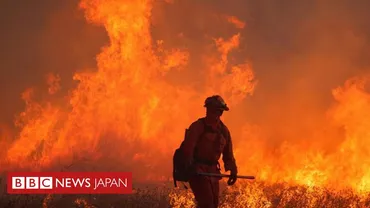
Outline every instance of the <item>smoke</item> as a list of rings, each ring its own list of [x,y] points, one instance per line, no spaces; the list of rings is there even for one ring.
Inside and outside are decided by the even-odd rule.
[[[343,139],[342,129],[327,125],[326,113],[333,103],[332,89],[342,85],[345,80],[354,76],[366,74],[368,66],[367,59],[368,37],[370,32],[367,26],[370,22],[366,16],[366,2],[336,1],[284,1],[280,2],[270,1],[231,1],[227,3],[220,1],[179,1],[165,6],[154,18],[160,25],[157,33],[163,34],[166,39],[173,40],[176,35],[181,34],[187,39],[183,43],[192,50],[202,53],[204,49],[198,47],[200,42],[204,44],[206,35],[228,37],[234,32],[229,26],[221,24],[219,20],[224,13],[234,15],[246,23],[241,33],[242,39],[239,53],[232,54],[233,59],[248,59],[252,66],[259,83],[253,95],[235,108],[225,116],[237,139],[241,136],[239,130],[245,122],[261,126],[267,135],[264,139],[273,144],[279,145],[287,141],[294,143],[319,143],[322,148],[329,150]],[[196,66],[192,69],[199,70],[203,66]],[[193,72],[189,77],[197,79]],[[313,141],[316,137],[319,141]],[[199,62],[193,59],[194,63]]]
[[[252,12],[259,15],[254,16],[254,25],[258,33],[251,35],[250,43],[256,43],[255,47],[251,46],[251,53],[256,49],[263,52],[255,55],[254,64],[257,76],[260,81],[259,87],[256,91],[254,98],[250,100],[250,115],[253,119],[253,123],[258,123],[267,128],[272,140],[298,142],[315,139],[315,135],[321,144],[328,142],[322,139],[322,135],[317,137],[316,133],[327,128],[325,113],[334,101],[331,93],[334,88],[343,85],[344,81],[356,75],[364,74],[367,66],[363,64],[366,56],[365,50],[367,39],[369,34],[364,27],[357,26],[359,22],[364,22],[363,17],[358,12],[361,6],[350,2],[310,1],[310,3],[304,4],[300,2],[274,5],[270,7],[249,7]],[[254,33],[253,27],[250,23],[248,33]],[[338,142],[339,138],[335,137],[335,141],[330,142]]]
[[[38,89],[47,87],[47,74],[52,74],[60,76],[62,89],[59,97],[73,87],[72,76],[75,71],[93,67],[96,65],[95,56],[99,52],[101,47],[108,41],[104,29],[86,23],[83,14],[77,10],[78,2],[73,0],[54,2],[40,0],[29,2],[24,2],[10,1],[6,0],[1,2],[0,10],[2,30],[0,37],[1,48],[0,53],[2,60],[0,64],[0,76],[1,100],[0,104],[1,114],[0,121],[14,127],[14,116],[24,110],[24,103],[21,99],[21,95],[23,91],[30,87]]]

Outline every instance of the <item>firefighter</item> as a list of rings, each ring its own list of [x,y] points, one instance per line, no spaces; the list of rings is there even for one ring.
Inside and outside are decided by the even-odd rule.
[[[192,171],[197,172],[215,173],[220,174],[220,169],[219,160],[222,153],[222,159],[224,163],[225,171],[230,171],[230,176],[228,180],[228,185],[233,185],[236,181],[237,177],[237,167],[233,152],[232,140],[228,129],[220,119],[224,111],[229,111],[229,108],[221,96],[215,95],[210,97],[206,98],[204,106],[206,109],[206,113],[205,117],[199,119],[190,125],[187,138],[184,140],[183,149],[187,165]],[[192,174],[189,180],[190,187],[195,197],[198,208],[217,208],[219,204],[219,182],[222,177],[214,177]]]

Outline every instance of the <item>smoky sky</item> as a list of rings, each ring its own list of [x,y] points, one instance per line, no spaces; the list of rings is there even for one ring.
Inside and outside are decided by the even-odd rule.
[[[336,87],[342,85],[344,81],[352,76],[366,73],[370,63],[369,59],[370,17],[368,10],[370,2],[363,0],[341,1],[306,1],[284,0],[280,1],[264,0],[231,0],[227,1],[215,0],[188,1],[178,0],[173,5],[169,4],[161,9],[161,25],[168,24],[167,33],[159,33],[165,40],[180,32],[185,33],[193,50],[200,41],[200,33],[214,31],[226,36],[230,35],[226,28],[218,28],[216,23],[209,18],[202,18],[207,11],[211,11],[215,14],[224,14],[236,16],[247,24],[242,32],[241,53],[234,56],[248,59],[252,65],[258,84],[253,96],[249,97],[237,113],[230,112],[230,118],[239,120],[241,110],[251,123],[267,125],[271,131],[280,134],[274,127],[296,123],[297,119],[315,119],[301,114],[304,108],[312,116],[325,112],[332,102],[331,90]],[[72,76],[75,71],[95,67],[95,57],[103,46],[108,43],[108,38],[103,28],[85,22],[82,11],[78,9],[78,0],[49,1],[45,0],[25,1],[17,1],[3,0],[0,4],[1,31],[0,36],[0,79],[1,113],[0,122],[11,126],[15,115],[24,109],[20,96],[22,91],[29,87],[43,87],[45,83],[45,75],[50,72],[60,74],[62,81],[62,90],[67,90],[73,86]],[[285,120],[276,124],[281,117]]]
[[[60,75],[64,89],[72,84],[72,76],[75,71],[95,66],[95,56],[99,53],[100,49],[106,42],[106,35],[103,29],[86,23],[82,11],[78,10],[78,1],[62,0],[64,1],[49,1],[45,0],[27,1],[15,1],[5,0],[0,2],[0,16],[1,26],[0,43],[1,47],[0,52],[1,59],[0,66],[0,90],[1,101],[0,107],[2,110],[0,121],[12,126],[15,114],[23,110],[24,106],[21,97],[21,93],[28,87],[45,87],[45,77],[47,73],[56,73]]]

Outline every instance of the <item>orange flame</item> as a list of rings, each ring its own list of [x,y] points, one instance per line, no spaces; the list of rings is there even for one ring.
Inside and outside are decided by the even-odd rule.
[[[368,79],[360,78],[354,78],[347,81],[343,87],[339,87],[333,90],[333,95],[337,102],[328,112],[326,120],[328,124],[344,129],[345,135],[345,139],[339,143],[335,150],[330,152],[315,147],[313,142],[308,142],[309,146],[305,143],[301,144],[293,144],[285,143],[275,153],[269,150],[268,144],[263,142],[263,134],[258,127],[248,126],[245,127],[245,138],[250,138],[248,142],[238,144],[240,145],[249,145],[253,151],[249,152],[237,152],[238,158],[243,158],[247,156],[250,160],[244,160],[241,166],[243,171],[253,172],[253,170],[258,170],[258,178],[271,182],[287,182],[312,186],[327,187],[337,189],[351,188],[360,193],[368,192],[370,189],[370,181],[369,174],[366,167],[370,164],[366,159],[369,155],[369,151],[366,144],[367,133],[370,126],[365,112],[368,112],[370,98],[370,94],[365,91],[365,85]],[[330,145],[335,145],[339,141],[333,142],[336,138],[328,136],[326,140],[333,141]]]
[[[150,29],[152,1],[114,1],[108,0],[102,1],[81,0],[80,7],[85,11],[86,19],[90,22],[104,26],[111,41],[97,57],[97,68],[95,72],[76,73],[73,78],[79,84],[69,95],[63,104],[51,101],[36,102],[33,89],[26,91],[23,96],[27,106],[25,111],[19,117],[17,123],[21,130],[17,139],[7,151],[6,162],[12,167],[39,169],[65,166],[78,163],[82,168],[81,161],[87,161],[90,166],[96,165],[99,169],[123,169],[134,172],[135,178],[142,179],[154,178],[159,179],[168,177],[172,152],[182,138],[184,130],[197,116],[201,116],[202,103],[205,97],[215,93],[220,94],[230,101],[232,106],[242,101],[247,95],[252,93],[255,85],[253,71],[247,63],[238,63],[234,66],[228,63],[228,53],[239,46],[240,33],[227,40],[220,38],[214,38],[217,50],[205,60],[208,65],[206,74],[193,75],[205,80],[201,86],[194,83],[192,77],[184,77],[190,81],[184,85],[178,84],[171,74],[191,70],[187,64],[193,55],[185,49],[172,48],[165,49],[163,40],[153,40]],[[61,87],[57,76],[48,75],[49,92],[53,94]]]
[[[50,94],[54,94],[58,91],[59,91],[61,87],[60,84],[60,76],[58,75],[54,75],[56,74],[49,73],[46,78],[47,79],[47,83],[49,87],[48,90],[48,91]]]
[[[245,27],[245,23],[238,19],[237,17],[233,16],[227,16],[227,20],[231,23],[237,28],[242,29]]]

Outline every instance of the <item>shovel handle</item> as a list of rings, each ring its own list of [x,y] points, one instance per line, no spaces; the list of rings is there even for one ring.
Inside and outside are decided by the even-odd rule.
[[[199,172],[196,174],[205,176],[220,177],[230,177],[230,175],[226,174],[221,174],[211,173],[207,173]],[[237,175],[237,178],[246,179],[250,179],[252,180],[256,178],[253,176],[247,176]]]

